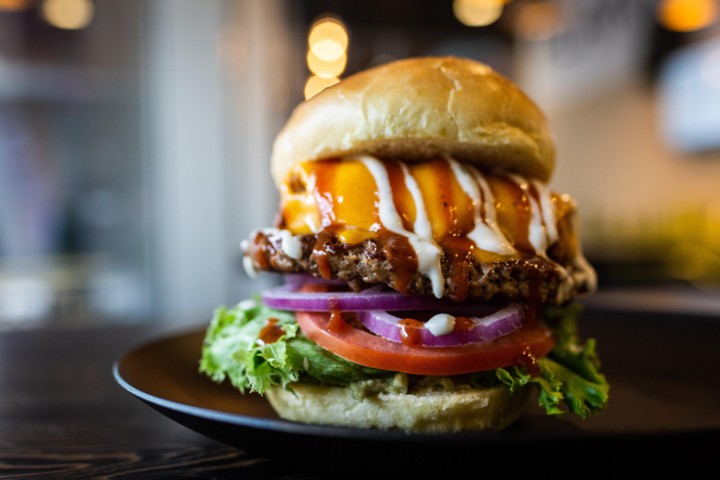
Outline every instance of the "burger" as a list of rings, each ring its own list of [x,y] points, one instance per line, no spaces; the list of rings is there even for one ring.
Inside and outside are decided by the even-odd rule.
[[[263,394],[280,418],[303,423],[428,433],[503,430],[512,424],[534,403],[551,415],[570,413],[584,417],[601,411],[607,405],[609,386],[601,371],[594,339],[581,340],[577,329],[582,304],[576,299],[596,289],[596,274],[582,253],[575,200],[547,187],[555,166],[556,146],[545,115],[519,87],[484,63],[456,57],[423,57],[396,61],[358,72],[297,106],[274,141],[270,168],[279,196],[279,211],[273,225],[255,230],[241,244],[244,268],[253,277],[268,271],[282,281],[231,308],[217,308],[205,336],[199,370],[217,382],[228,381],[241,392]]]

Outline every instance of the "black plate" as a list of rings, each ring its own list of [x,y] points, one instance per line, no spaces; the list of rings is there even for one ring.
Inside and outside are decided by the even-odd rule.
[[[387,471],[393,468],[403,472],[426,471],[460,462],[470,465],[488,459],[511,462],[512,469],[517,470],[533,461],[547,462],[549,458],[566,460],[570,453],[584,462],[592,460],[595,471],[630,460],[636,465],[682,463],[687,468],[695,468],[707,462],[698,452],[720,441],[720,318],[710,316],[591,310],[584,312],[581,323],[583,337],[593,336],[597,339],[605,373],[611,384],[611,398],[608,408],[601,414],[582,420],[573,416],[549,417],[535,408],[508,430],[493,434],[413,435],[395,431],[364,430],[300,424],[279,419],[264,399],[256,395],[242,395],[227,384],[218,385],[196,372],[203,330],[179,333],[137,347],[118,360],[114,367],[115,378],[122,387],[165,415],[202,434],[237,448],[289,463],[324,469],[346,468],[350,462],[354,471]]]

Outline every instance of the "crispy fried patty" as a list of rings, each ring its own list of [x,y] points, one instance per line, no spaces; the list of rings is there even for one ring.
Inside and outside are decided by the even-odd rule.
[[[434,295],[430,279],[417,270],[416,263],[398,262],[392,250],[379,239],[368,239],[357,245],[344,244],[333,236],[306,235],[299,237],[302,247],[302,254],[296,260],[283,251],[281,237],[275,230],[261,231],[253,233],[246,246],[245,254],[252,262],[253,269],[289,273],[306,273],[321,278],[331,278],[347,281],[353,289],[359,290],[371,284],[384,284],[393,289],[412,295]],[[470,254],[462,263],[462,276],[457,273],[458,263],[447,250],[443,253],[441,262],[445,284],[445,296],[457,300],[475,300],[505,302],[526,302],[533,301],[558,305],[568,302],[578,294],[588,292],[591,288],[588,273],[569,256],[567,250],[558,246],[548,250],[548,258],[531,257],[484,263],[478,261]]]

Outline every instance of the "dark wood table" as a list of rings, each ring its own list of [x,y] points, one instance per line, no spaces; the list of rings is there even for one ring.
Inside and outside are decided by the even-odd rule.
[[[306,472],[220,444],[181,425],[156,412],[121,388],[112,377],[112,365],[117,358],[134,345],[162,333],[159,329],[147,327],[99,327],[87,329],[50,329],[0,332],[0,478],[6,479],[153,478],[233,478],[256,479],[279,478],[328,478],[324,475]]]

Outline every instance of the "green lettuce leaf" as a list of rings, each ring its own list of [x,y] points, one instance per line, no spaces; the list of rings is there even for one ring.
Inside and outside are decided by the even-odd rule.
[[[389,372],[368,368],[347,361],[318,346],[303,335],[292,313],[266,307],[254,300],[247,300],[230,309],[223,307],[216,309],[204,339],[199,370],[218,383],[227,380],[243,393],[247,391],[263,393],[275,384],[285,387],[304,376],[325,384],[343,385],[362,380],[393,375]],[[275,341],[268,343],[260,342],[261,330],[271,323],[284,332]]]
[[[588,339],[583,345],[578,337],[577,319],[581,309],[581,305],[577,304],[564,309],[554,309],[546,312],[546,319],[556,333],[556,346],[547,357],[537,359],[537,375],[533,375],[521,366],[496,369],[497,377],[511,389],[515,390],[531,383],[539,385],[538,403],[550,415],[565,414],[568,410],[584,418],[604,409],[609,399],[609,385],[606,378],[600,371],[600,361],[596,351],[595,339]]]

